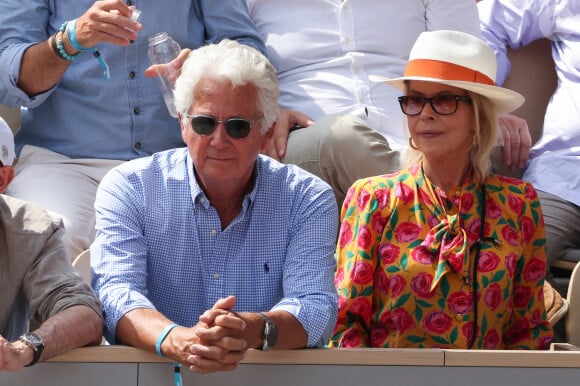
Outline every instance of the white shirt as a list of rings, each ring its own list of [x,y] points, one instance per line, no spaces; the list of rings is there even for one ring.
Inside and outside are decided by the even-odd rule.
[[[402,76],[411,47],[422,31],[444,29],[456,29],[479,36],[479,22],[475,1],[459,0],[293,0],[247,0],[250,14],[266,44],[268,56],[278,71],[280,86],[280,106],[305,113],[315,120],[334,113],[353,114],[365,120],[369,126],[379,131],[394,145],[393,140],[402,146],[406,145],[408,136],[405,132],[402,115],[397,99],[402,93],[395,88],[387,85],[370,82],[367,76],[374,74],[392,77]]]
[[[506,46],[516,49],[533,41],[544,37],[551,40],[552,52],[558,81],[558,85],[547,107],[544,122],[542,137],[534,146],[523,177],[538,189],[558,196],[580,206],[580,22],[580,0],[539,1],[535,0],[488,0],[478,3],[481,20],[482,35],[495,50],[498,61],[498,82],[503,81],[511,69],[506,54]],[[530,80],[536,82],[542,80]]]

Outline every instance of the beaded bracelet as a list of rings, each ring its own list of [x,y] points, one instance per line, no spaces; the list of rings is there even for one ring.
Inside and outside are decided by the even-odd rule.
[[[73,55],[71,55],[67,53],[63,43],[64,38],[63,37],[65,33],[68,22],[64,22],[59,29],[59,30],[55,35],[57,46],[57,52],[59,57],[65,60],[72,61],[76,59],[80,56],[81,52],[81,51],[78,52]],[[57,33],[61,31],[61,37],[59,40]]]

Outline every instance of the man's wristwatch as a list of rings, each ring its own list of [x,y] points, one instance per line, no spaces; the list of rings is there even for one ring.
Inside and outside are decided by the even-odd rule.
[[[265,325],[263,335],[263,341],[262,350],[265,351],[272,349],[277,342],[278,338],[278,333],[277,328],[274,322],[267,316],[263,312],[258,312],[259,316],[265,321]]]
[[[19,340],[23,342],[32,349],[34,353],[32,361],[24,367],[33,366],[40,358],[44,349],[44,343],[42,338],[38,334],[34,333],[26,333],[19,337]]]

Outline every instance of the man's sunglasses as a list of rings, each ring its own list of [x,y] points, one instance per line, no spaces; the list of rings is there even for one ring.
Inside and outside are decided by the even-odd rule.
[[[191,126],[195,133],[203,136],[212,134],[215,130],[218,124],[223,122],[229,136],[236,139],[241,139],[247,137],[251,128],[260,120],[258,119],[251,121],[241,118],[217,119],[215,117],[203,115],[186,115],[184,116],[190,119]]]

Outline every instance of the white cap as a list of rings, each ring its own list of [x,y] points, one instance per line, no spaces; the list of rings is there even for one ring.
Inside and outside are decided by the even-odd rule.
[[[13,133],[11,129],[1,116],[0,118],[0,161],[3,166],[12,166],[15,158],[15,151],[14,138]]]

